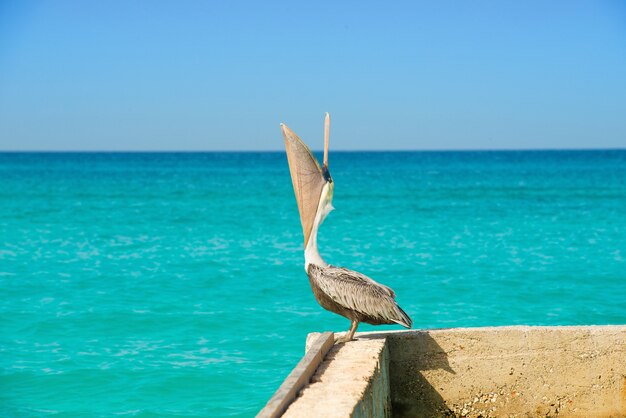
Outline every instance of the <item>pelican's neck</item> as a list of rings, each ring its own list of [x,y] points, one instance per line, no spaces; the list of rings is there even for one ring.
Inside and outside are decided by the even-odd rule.
[[[329,265],[323,259],[318,251],[317,238],[318,229],[327,215],[334,209],[332,205],[333,190],[333,186],[332,182],[327,182],[323,187],[314,222],[309,240],[305,249],[305,271],[307,271],[310,264],[322,267],[326,267]]]

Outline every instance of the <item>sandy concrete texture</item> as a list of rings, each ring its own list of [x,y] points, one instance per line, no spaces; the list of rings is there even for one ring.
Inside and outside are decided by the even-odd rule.
[[[615,417],[626,416],[626,326],[528,327],[509,327],[454,329],[390,333],[386,337],[390,353],[390,388],[393,417],[435,416],[494,417],[518,416],[523,417]]]
[[[347,417],[390,417],[389,378],[388,366],[389,360],[385,337],[355,341],[345,344],[337,344],[330,350],[312,378],[310,383],[301,391],[298,397],[287,410],[283,417],[295,418],[318,417],[334,418]],[[316,333],[307,338],[307,346],[315,339]]]
[[[537,417],[626,417],[626,326],[587,326],[543,327],[513,326],[509,327],[469,328],[370,333],[359,333],[355,341],[333,347],[319,367],[312,379],[285,413],[287,417]]]

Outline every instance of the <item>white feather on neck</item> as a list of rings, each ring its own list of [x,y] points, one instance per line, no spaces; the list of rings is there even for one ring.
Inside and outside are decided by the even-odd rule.
[[[332,183],[328,182],[323,187],[314,222],[310,237],[305,250],[305,263],[304,268],[307,273],[310,264],[322,267],[326,267],[329,265],[323,259],[319,253],[317,243],[317,233],[320,226],[328,214],[334,209],[332,205],[333,189]]]

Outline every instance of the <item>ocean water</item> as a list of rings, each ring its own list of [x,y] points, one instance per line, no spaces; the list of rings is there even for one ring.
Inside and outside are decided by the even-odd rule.
[[[305,335],[311,331],[346,331],[349,321],[321,309],[314,300],[303,267],[302,234],[284,153],[3,153],[0,162],[0,417],[220,416],[254,416],[303,354]],[[626,324],[626,151],[547,152],[481,152],[331,153],[330,162],[335,185],[335,208],[320,230],[320,250],[329,262],[356,269],[392,287],[417,328],[529,324],[537,325]]]

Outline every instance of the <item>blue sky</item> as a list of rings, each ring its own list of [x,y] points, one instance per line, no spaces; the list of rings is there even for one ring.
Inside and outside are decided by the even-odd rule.
[[[315,149],[321,146],[324,111],[332,114],[331,148],[344,150],[457,149],[626,148],[626,5],[620,1],[430,2],[249,2],[65,1],[0,1],[0,150],[283,150],[279,122],[285,122]]]

